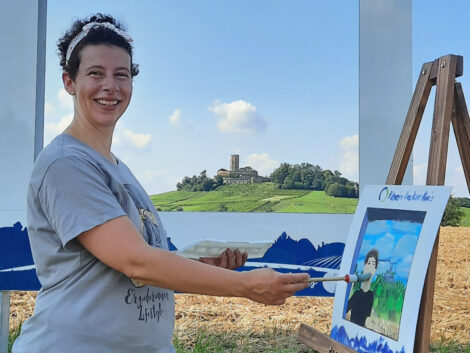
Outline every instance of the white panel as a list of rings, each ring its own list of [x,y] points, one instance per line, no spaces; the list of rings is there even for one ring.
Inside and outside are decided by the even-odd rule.
[[[361,190],[366,184],[381,184],[385,183],[406,115],[412,95],[412,0],[360,0],[360,7],[359,93],[360,181]],[[412,184],[412,173],[410,164],[402,184]]]
[[[275,240],[283,231],[296,240],[307,238],[316,246],[323,242],[327,243],[338,242],[345,243],[350,224],[353,218],[353,214],[306,214],[284,213],[242,213],[220,212],[159,212],[163,224],[168,231],[168,236],[178,249],[199,238],[209,238],[219,240],[254,241]]]
[[[2,75],[0,82],[0,162],[1,166],[0,181],[1,194],[0,203],[0,227],[10,226],[18,220],[25,225],[25,206],[28,181],[34,160],[36,118],[42,120],[43,94],[38,97],[37,92],[38,82],[43,85],[44,81],[44,67],[38,67],[38,51],[44,56],[45,48],[38,48],[38,31],[42,42],[45,46],[45,26],[40,30],[38,24],[38,9],[43,9],[45,14],[45,1],[17,0],[0,1],[0,33],[5,34],[0,36],[0,45],[2,52],[0,59],[0,71]]]

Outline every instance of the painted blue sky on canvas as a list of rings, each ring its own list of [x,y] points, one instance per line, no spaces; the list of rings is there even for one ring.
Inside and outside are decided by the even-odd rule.
[[[362,272],[365,257],[368,251],[375,247],[379,252],[379,264],[376,275],[383,274],[388,270],[395,272],[395,280],[400,280],[406,285],[411,264],[421,230],[423,224],[414,222],[395,220],[375,220],[368,223],[361,246],[357,264],[358,262],[357,270]]]

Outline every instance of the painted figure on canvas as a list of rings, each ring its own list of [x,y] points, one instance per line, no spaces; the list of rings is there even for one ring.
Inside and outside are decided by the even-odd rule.
[[[355,291],[348,301],[347,312],[350,316],[350,321],[366,328],[366,320],[370,317],[374,300],[374,293],[371,289],[372,281],[377,269],[378,263],[378,250],[372,249],[367,254],[364,263],[364,267],[363,274],[370,274],[369,280],[361,282],[360,289]]]

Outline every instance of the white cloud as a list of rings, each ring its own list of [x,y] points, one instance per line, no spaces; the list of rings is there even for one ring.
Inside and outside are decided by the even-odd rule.
[[[340,144],[341,148],[346,149],[357,148],[358,146],[359,138],[358,134],[354,134],[356,135],[348,136],[344,137],[341,141],[340,139]]]
[[[250,166],[254,169],[258,171],[259,175],[265,176],[270,174],[280,165],[278,161],[270,159],[267,153],[258,154],[254,153],[249,155],[246,159],[246,165]]]
[[[445,184],[453,187],[452,191],[452,195],[458,197],[469,197],[469,192],[464,173],[463,168],[461,165],[450,167],[448,163],[445,180]],[[414,164],[413,167],[413,184],[418,185],[425,185],[427,176],[427,164]]]
[[[160,182],[161,180],[167,173],[165,170],[146,170],[143,172],[143,176],[141,180],[142,183],[148,185],[152,185]]]
[[[60,89],[57,95],[57,98],[59,102],[60,107],[65,108],[73,109],[74,107],[73,103],[73,99],[71,95],[63,88],[61,89]]]
[[[135,172],[136,177],[141,183],[148,194],[151,195],[169,191],[172,190],[176,190],[176,185],[182,178],[178,179],[173,176],[169,174],[167,170],[144,170],[141,172]]]
[[[124,128],[124,124],[119,121],[116,125],[113,136],[113,146],[122,147],[120,148],[131,147],[136,148],[141,150],[147,148],[150,144],[152,137],[150,134],[139,133],[132,131],[134,130]]]
[[[425,164],[414,164],[413,167],[413,184],[416,185],[425,185],[426,183],[427,165]]]
[[[368,223],[367,228],[367,233],[373,235],[375,235],[383,233],[390,232],[391,228],[387,221],[383,220],[375,220],[373,221]]]
[[[208,108],[220,119],[217,124],[220,132],[227,133],[240,133],[244,134],[251,133],[259,133],[265,130],[268,124],[265,118],[260,115],[257,111],[257,108],[248,102],[241,100],[240,100],[229,103],[215,102]]]
[[[45,123],[44,128],[45,136],[44,141],[44,145],[45,145],[51,141],[55,136],[61,133],[69,126],[73,119],[73,114],[70,114],[63,117],[62,117],[60,121],[56,123]]]
[[[418,234],[407,234],[400,239],[395,246],[394,252],[391,258],[392,263],[403,261],[402,259],[406,258],[408,256],[412,257],[415,251],[418,240]]]
[[[411,266],[413,258],[413,255],[409,255],[405,257],[398,263],[397,264],[395,268],[396,275],[401,278],[408,279]]]
[[[55,107],[49,102],[46,101],[44,105],[44,111],[45,115],[49,115],[55,111]]]
[[[387,233],[386,234],[380,237],[377,241],[375,245],[375,248],[379,250],[379,258],[382,260],[386,259],[388,260],[393,253],[394,249],[395,242],[395,238],[393,234]]]
[[[181,110],[179,109],[175,109],[169,119],[170,125],[175,127],[179,128],[183,127],[181,120]]]
[[[347,136],[340,140],[339,144],[342,151],[341,159],[340,164],[340,170],[343,175],[348,178],[354,180],[358,180],[359,162],[359,154],[358,150],[359,144],[359,138],[358,134],[356,134],[351,136]]]
[[[144,149],[144,148],[148,147],[151,141],[152,137],[150,134],[136,133],[129,129],[124,129],[121,133],[122,140],[123,140],[133,147],[140,149]]]
[[[453,186],[452,195],[458,197],[469,197],[469,192],[463,168],[461,165],[454,168],[448,168],[446,175],[446,185]]]

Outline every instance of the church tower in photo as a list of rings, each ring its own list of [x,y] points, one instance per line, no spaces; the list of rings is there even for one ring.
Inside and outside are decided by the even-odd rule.
[[[231,154],[230,171],[238,171],[239,169],[239,155],[237,154],[233,154],[232,156]]]
[[[258,172],[249,166],[239,168],[239,154],[232,154],[230,158],[230,170],[222,169],[217,170],[217,175],[222,177],[224,184],[242,184],[257,183],[268,182],[271,180],[269,178],[258,175]]]

